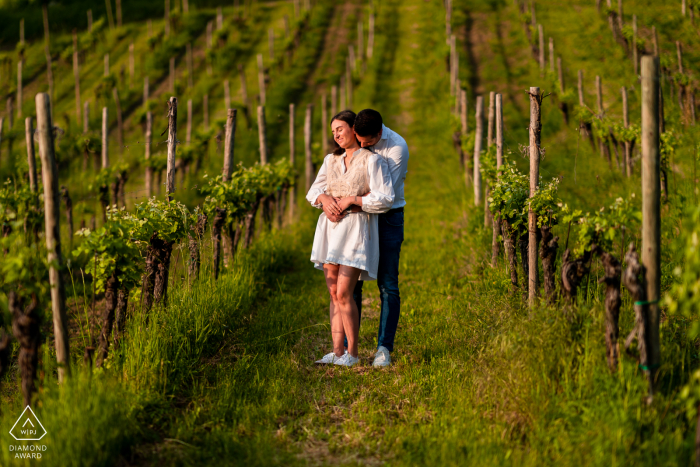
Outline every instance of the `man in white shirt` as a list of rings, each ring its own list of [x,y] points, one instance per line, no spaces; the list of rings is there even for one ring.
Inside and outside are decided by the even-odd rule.
[[[384,125],[380,113],[371,109],[365,109],[357,114],[354,127],[355,134],[362,146],[383,157],[388,163],[395,195],[391,210],[383,214],[379,214],[379,249],[380,253],[377,283],[380,293],[381,308],[377,348],[373,364],[376,367],[388,366],[391,362],[390,355],[394,348],[394,341],[400,315],[399,270],[400,249],[404,238],[404,207],[406,203],[404,196],[404,186],[409,156],[408,146],[402,137]],[[361,320],[362,294],[363,281],[358,281],[354,294]]]

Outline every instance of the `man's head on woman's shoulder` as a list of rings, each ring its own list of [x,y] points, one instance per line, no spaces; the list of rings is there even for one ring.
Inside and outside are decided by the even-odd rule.
[[[331,118],[331,128],[334,141],[338,147],[332,153],[336,155],[341,155],[348,149],[359,147],[366,147],[374,145],[381,139],[383,124],[381,114],[375,110],[371,109],[365,109],[356,114],[350,110],[343,110]]]

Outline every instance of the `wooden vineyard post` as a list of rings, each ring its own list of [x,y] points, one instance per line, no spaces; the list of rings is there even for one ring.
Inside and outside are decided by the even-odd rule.
[[[123,145],[123,124],[121,107],[118,92],[116,86],[113,90],[113,96],[115,101],[117,122],[117,141],[119,149],[119,154],[122,155]]]
[[[308,104],[306,110],[304,128],[304,137],[305,159],[305,179],[306,183],[305,187],[305,191],[308,192],[313,182],[314,171],[312,157],[312,124],[313,104]]]
[[[364,35],[363,22],[360,20],[357,27],[357,50],[358,58],[363,65],[364,63]]]
[[[682,58],[682,49],[680,41],[676,41],[676,46],[678,65],[678,73],[682,76],[684,72]],[[684,89],[685,85],[678,83],[678,103],[682,116],[684,113],[683,97]]]
[[[657,57],[659,56],[659,52],[658,37],[657,32],[655,26],[652,26],[652,35],[653,51],[653,55]]]
[[[634,73],[637,77],[639,70],[639,61],[637,43],[637,36],[638,32],[637,25],[637,18],[636,13],[633,17],[633,26],[632,49],[634,69]]]
[[[629,128],[629,119],[628,96],[627,88],[623,86],[621,89],[623,109],[623,123],[625,128]],[[626,173],[627,177],[631,177],[632,167],[631,163],[632,155],[632,141],[625,141],[625,161]]]
[[[207,131],[209,130],[209,105],[208,94],[203,95],[203,118],[204,130]]]
[[[289,106],[289,144],[290,152],[289,157],[290,165],[294,170],[295,164],[295,104],[292,102]],[[296,200],[296,179],[291,185],[289,195],[289,223],[293,222]]]
[[[374,12],[370,12],[369,19],[369,25],[367,45],[367,59],[370,61],[373,55],[374,35],[374,31],[375,19]]]
[[[89,130],[89,111],[90,107],[89,105],[89,101],[85,101],[83,107],[83,134],[87,134]]]
[[[150,95],[149,84],[149,80],[148,76],[144,76],[143,100],[143,105],[147,105],[146,104],[149,99]]]
[[[173,96],[169,99],[168,124],[167,157],[166,191],[169,202],[170,201],[175,190],[175,163],[177,140],[177,98]]]
[[[144,157],[146,161],[145,178],[145,189],[149,198],[153,195],[153,170],[148,161],[150,160],[152,139],[152,112],[147,110],[146,117],[145,146],[145,153]]]
[[[258,76],[258,81],[260,101],[260,106],[265,106],[266,102],[265,78],[264,73],[263,58],[262,54],[257,54]]]
[[[268,161],[268,152],[267,143],[266,126],[265,111],[265,107],[260,105],[257,109],[258,130],[259,136],[259,143],[260,159],[261,165],[266,165]]]
[[[473,160],[473,178],[474,198],[474,202],[477,207],[481,204],[481,184],[480,161],[480,155],[482,147],[483,133],[483,96],[477,96],[476,101],[476,111],[475,138]]]
[[[22,80],[23,68],[23,61],[19,59],[18,63],[17,80],[17,117],[19,120],[22,116],[23,92],[23,84]]]
[[[585,105],[584,95],[583,82],[583,72],[582,70],[578,70],[578,92],[579,106],[584,107]]]
[[[562,61],[561,57],[557,57],[557,69],[558,79],[560,87],[559,91],[561,96],[563,96],[565,92],[565,84],[563,72]],[[560,109],[561,109],[564,121],[564,124],[568,126],[568,106],[566,102],[560,100]]]
[[[191,89],[193,86],[193,63],[192,46],[189,41],[186,45],[186,56],[188,75],[188,89]]]
[[[169,37],[170,33],[170,0],[165,0],[164,17],[164,33],[165,37]]]
[[[502,95],[498,92],[495,96],[495,123],[496,135],[495,139],[496,149],[496,157],[497,179],[500,179],[500,173],[503,162],[503,126],[502,103]],[[497,261],[499,252],[499,243],[498,238],[501,232],[500,225],[501,221],[499,217],[498,221],[494,220],[492,223],[492,266],[494,269],[497,265]]]
[[[549,40],[549,50],[550,70],[553,74],[555,70],[554,49],[554,41],[552,37],[550,37]]]
[[[227,114],[226,129],[224,151],[224,160],[222,176],[223,181],[228,181],[233,173],[234,163],[234,151],[235,139],[236,125],[237,109],[228,109]]]
[[[487,148],[490,148],[494,143],[495,108],[495,92],[491,91],[489,94],[489,100],[487,138]],[[484,184],[484,227],[487,228],[491,226],[492,218],[489,208],[488,200],[490,193],[490,187],[487,180]]]
[[[539,58],[540,74],[543,75],[546,66],[545,61],[545,46],[543,30],[543,26],[540,24],[537,25],[538,30],[539,46]]]
[[[240,77],[241,87],[241,100],[244,106],[243,108],[243,112],[248,128],[251,126],[249,117],[250,105],[248,96],[246,75],[242,64],[238,64],[238,69]]]
[[[216,21],[217,25],[217,30],[219,30],[223,29],[223,14],[222,7],[218,6],[220,7],[217,7]]]
[[[349,45],[348,50],[348,58],[350,65],[351,71],[354,72],[357,70],[357,60],[355,54],[354,47],[353,45]]]
[[[455,96],[456,80],[456,75],[455,71],[456,65],[456,58],[457,54],[456,49],[456,39],[454,35],[448,36],[450,48],[450,95]]]
[[[90,34],[92,32],[93,20],[92,10],[90,9],[88,10],[87,11],[87,18],[88,26],[87,30]]]
[[[42,7],[43,20],[44,32],[44,49],[47,67],[47,77],[49,89],[49,94],[53,99],[54,93],[54,83],[52,71],[52,62],[50,50],[49,24],[48,19],[48,4],[43,2]]]
[[[345,79],[346,79],[344,75],[341,75],[340,79],[339,98],[339,111],[342,111],[347,109],[346,102],[346,90]]]
[[[597,106],[598,118],[602,120],[604,116],[603,96],[602,85],[602,79],[598,74],[596,77],[596,86]],[[603,138],[600,138],[598,142],[599,146],[599,150],[601,157],[605,158],[607,153],[606,150],[607,143],[605,142]],[[612,162],[609,160],[610,164]]]
[[[81,105],[79,71],[78,40],[76,30],[74,28],[72,33],[73,39],[73,70],[75,85],[76,116],[76,122],[79,122],[81,117]],[[21,84],[18,90],[18,103],[21,108]],[[21,65],[18,72],[19,74],[19,81],[21,81]]]
[[[108,53],[104,55],[103,60],[103,76],[105,77],[109,76],[110,72],[110,66],[109,53]]]
[[[58,180],[58,171],[54,154],[53,125],[51,119],[51,106],[49,96],[43,92],[36,95],[37,126],[44,192],[45,232],[49,266],[49,277],[53,319],[55,345],[58,368],[58,380],[60,384],[70,375],[69,343],[68,326],[65,307],[65,293],[61,273],[64,263],[61,251],[59,217],[60,202]]]
[[[102,142],[101,161],[101,165],[103,169],[109,166],[108,140],[108,108],[103,106],[102,113]]]
[[[530,167],[530,198],[534,197],[538,188],[539,174],[540,150],[541,126],[541,103],[540,88],[536,87],[531,87],[529,91],[530,99],[529,151]],[[528,289],[529,307],[534,308],[538,294],[538,260],[537,221],[536,216],[530,206],[528,216],[528,230],[529,234],[528,245],[528,260],[529,268]]]
[[[206,29],[206,49],[213,49],[213,21],[208,21]],[[207,60],[207,74],[211,77],[213,73],[211,60]]]
[[[271,62],[273,62],[275,57],[274,46],[275,37],[274,30],[273,28],[269,28],[268,33],[268,39],[269,57]]]
[[[224,100],[225,108],[228,110],[231,106],[230,89],[228,80],[224,80],[223,84],[224,88]]]
[[[37,174],[35,158],[34,137],[34,133],[32,119],[30,116],[25,119],[25,136],[27,152],[28,169],[29,175],[30,191],[37,193]]]
[[[468,133],[468,105],[467,94],[466,90],[460,90],[460,100],[461,102],[460,107],[461,131],[464,136]]]
[[[642,369],[648,371],[650,376],[650,396],[653,396],[653,384],[655,375],[661,360],[659,329],[659,308],[661,271],[660,270],[661,241],[660,230],[660,167],[659,134],[659,61],[658,57],[643,56],[641,62],[642,112],[641,148],[642,156],[641,170],[642,178],[642,262],[646,271],[646,281],[648,308],[646,336],[647,340],[648,360]]]
[[[134,84],[135,70],[134,44],[132,41],[129,46],[129,60],[128,64],[129,66],[129,89],[133,88]]]
[[[347,57],[346,64],[346,77],[347,107],[352,109],[353,95],[352,71],[351,67],[350,57]]]
[[[331,111],[332,117],[336,115],[338,111],[338,86],[334,84],[331,88]]]
[[[191,144],[192,128],[192,123],[193,113],[192,100],[188,98],[187,105],[187,116],[186,139],[186,144]]]
[[[328,144],[328,131],[327,122],[328,118],[327,111],[327,98],[326,93],[322,94],[321,103],[321,150],[324,156],[327,154]]]

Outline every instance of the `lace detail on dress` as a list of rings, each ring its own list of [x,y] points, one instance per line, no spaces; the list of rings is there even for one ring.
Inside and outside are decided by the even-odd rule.
[[[343,156],[333,156],[329,161],[327,168],[327,190],[328,194],[334,197],[339,198],[350,196],[361,196],[366,194],[369,190],[368,157],[373,153],[364,148],[359,150],[359,154],[353,156],[350,165],[343,174]]]

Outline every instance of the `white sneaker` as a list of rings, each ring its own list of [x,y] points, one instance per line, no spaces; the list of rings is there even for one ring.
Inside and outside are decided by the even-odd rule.
[[[334,352],[332,352],[327,354],[321,359],[316,361],[315,363],[318,364],[329,364],[333,363],[337,361],[343,357],[337,357]],[[345,354],[347,354],[347,350],[346,349]]]
[[[373,367],[380,367],[389,366],[391,363],[390,353],[388,349],[383,346],[380,346],[377,351],[373,363]]]
[[[352,367],[354,365],[359,362],[359,358],[354,357],[350,354],[349,353],[345,353],[341,358],[334,361],[334,364],[342,366]]]

